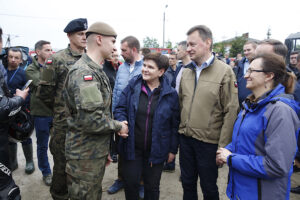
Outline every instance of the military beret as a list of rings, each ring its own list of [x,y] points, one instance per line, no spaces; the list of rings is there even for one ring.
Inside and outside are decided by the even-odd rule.
[[[67,26],[65,27],[64,32],[67,33],[82,31],[87,30],[88,26],[87,23],[87,19],[85,18],[77,18],[79,19],[75,19],[69,22]]]
[[[109,25],[103,22],[96,22],[92,24],[88,29],[86,33],[87,37],[88,36],[92,33],[94,33],[106,36],[110,36],[117,37],[117,34],[113,28]]]

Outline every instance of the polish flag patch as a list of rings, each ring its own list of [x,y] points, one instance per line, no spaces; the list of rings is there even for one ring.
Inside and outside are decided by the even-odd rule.
[[[86,75],[84,76],[83,77],[84,81],[92,81],[93,80],[93,76],[91,75]]]
[[[234,81],[234,85],[237,89],[238,86],[237,81]]]
[[[47,60],[46,64],[52,64],[52,60],[50,59],[48,60]]]

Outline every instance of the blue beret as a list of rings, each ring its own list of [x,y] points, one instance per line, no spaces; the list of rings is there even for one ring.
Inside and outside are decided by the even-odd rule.
[[[87,23],[87,19],[85,18],[77,18],[79,19],[75,19],[69,22],[67,26],[65,27],[64,32],[67,33],[82,31],[87,30],[88,26]]]

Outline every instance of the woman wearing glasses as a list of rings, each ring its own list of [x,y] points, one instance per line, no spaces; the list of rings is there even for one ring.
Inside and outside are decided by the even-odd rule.
[[[251,95],[247,97],[235,123],[232,138],[232,142],[224,148],[220,148],[217,152],[217,164],[221,165],[227,163],[230,169],[229,176],[229,181],[227,189],[227,196],[231,199],[270,199],[274,200],[279,199],[289,199],[290,185],[290,178],[292,174],[292,167],[296,149],[296,135],[300,125],[297,113],[300,107],[296,101],[294,101],[292,95],[295,82],[295,76],[287,72],[285,67],[285,63],[282,57],[272,54],[263,54],[255,56],[245,76],[247,82],[246,87],[252,91]]]

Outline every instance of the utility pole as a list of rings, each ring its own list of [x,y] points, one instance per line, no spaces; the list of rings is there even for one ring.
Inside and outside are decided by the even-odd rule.
[[[165,46],[165,13],[166,9],[168,6],[169,5],[165,5],[165,7],[163,15],[163,49]]]
[[[270,39],[271,34],[271,30],[272,29],[268,28],[267,35],[267,39]]]

